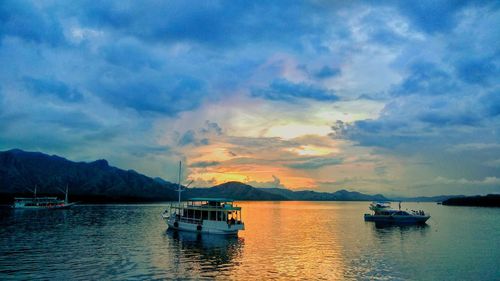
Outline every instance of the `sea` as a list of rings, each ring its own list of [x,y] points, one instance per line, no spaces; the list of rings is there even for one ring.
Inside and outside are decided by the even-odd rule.
[[[0,280],[500,280],[500,208],[460,207],[445,206],[434,203],[402,203],[402,209],[430,211],[431,217],[426,225],[390,226],[364,221],[363,214],[368,212],[369,202],[236,202],[243,209],[242,213],[246,229],[235,236],[229,237],[170,231],[160,215],[168,204],[126,205],[78,205],[69,210],[15,210],[6,208],[0,210]]]

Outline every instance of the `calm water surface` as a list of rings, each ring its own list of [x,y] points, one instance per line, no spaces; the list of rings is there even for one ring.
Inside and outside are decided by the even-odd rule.
[[[500,280],[500,208],[449,207],[428,203],[405,203],[402,208],[421,209],[431,212],[432,217],[426,226],[382,227],[363,220],[363,215],[367,210],[368,202],[241,202],[246,229],[236,237],[225,237],[169,232],[160,215],[165,205],[128,205],[78,206],[70,210],[47,211],[17,210],[0,210],[0,280],[143,280],[166,279],[236,279],[240,280],[297,279],[330,280],[345,279],[394,280]]]

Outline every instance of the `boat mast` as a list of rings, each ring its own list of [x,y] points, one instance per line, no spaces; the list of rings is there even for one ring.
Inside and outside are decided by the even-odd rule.
[[[181,199],[181,191],[182,193],[180,181],[181,181],[181,161],[179,161],[179,166],[178,183],[178,202],[180,207]]]
[[[65,204],[68,204],[68,185],[67,183],[65,194]]]

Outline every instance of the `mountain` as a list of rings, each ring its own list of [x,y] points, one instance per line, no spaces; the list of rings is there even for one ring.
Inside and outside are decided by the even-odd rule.
[[[441,195],[437,196],[433,196],[427,197],[423,196],[417,197],[390,197],[390,200],[394,201],[413,202],[441,202],[451,198],[464,197],[466,196],[464,195]]]
[[[107,161],[102,159],[91,162],[74,162],[55,155],[49,155],[38,152],[27,152],[17,149],[0,152],[0,203],[6,203],[11,202],[14,196],[32,196],[29,190],[37,186],[38,195],[63,195],[60,190],[69,185],[70,200],[96,203],[127,202],[166,201],[177,199],[176,184],[168,182],[160,178],[151,178],[132,170],[123,170],[109,165]],[[182,194],[183,198],[204,197],[220,197],[231,198],[235,200],[271,200],[275,201],[286,200],[321,201],[384,201],[388,199],[381,195],[370,195],[344,190],[340,190],[332,193],[309,191],[295,191],[279,188],[257,188],[238,182],[229,182],[209,188],[189,188]]]
[[[442,202],[443,205],[460,206],[468,206],[491,207],[500,207],[500,194],[489,194],[485,196],[472,196],[453,198],[448,199]]]
[[[283,196],[289,200],[306,201],[385,201],[389,199],[380,194],[373,195],[369,195],[357,192],[353,192],[345,190],[341,190],[331,193],[326,192],[304,191],[293,191],[288,189],[278,188],[259,188],[262,190],[274,194]]]
[[[283,196],[278,194],[274,194],[270,193],[240,182],[236,182],[232,181],[209,188],[190,188],[185,191],[182,198],[207,197],[215,197],[230,198],[236,200],[253,200],[272,201],[276,201],[287,200],[287,198]]]
[[[97,202],[128,202],[161,201],[172,200],[176,198],[176,194],[173,190],[174,184],[167,182],[158,182],[151,178],[131,170],[126,171],[109,165],[107,161],[102,159],[92,162],[74,162],[58,156],[45,154],[37,152],[27,152],[17,149],[0,152],[0,199],[2,203],[9,203],[14,196],[32,196],[30,190],[37,186],[38,195],[63,195],[59,189],[64,189],[67,184],[69,188],[69,196],[71,201]]]

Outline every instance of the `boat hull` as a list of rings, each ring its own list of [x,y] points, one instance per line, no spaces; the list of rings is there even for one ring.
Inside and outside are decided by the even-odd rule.
[[[365,221],[381,222],[386,223],[395,223],[416,224],[424,224],[431,217],[429,216],[411,215],[407,216],[393,215],[377,215],[365,214],[364,217]]]
[[[13,209],[20,209],[39,210],[52,210],[69,209],[77,203],[68,203],[70,204],[51,206],[12,206]]]

